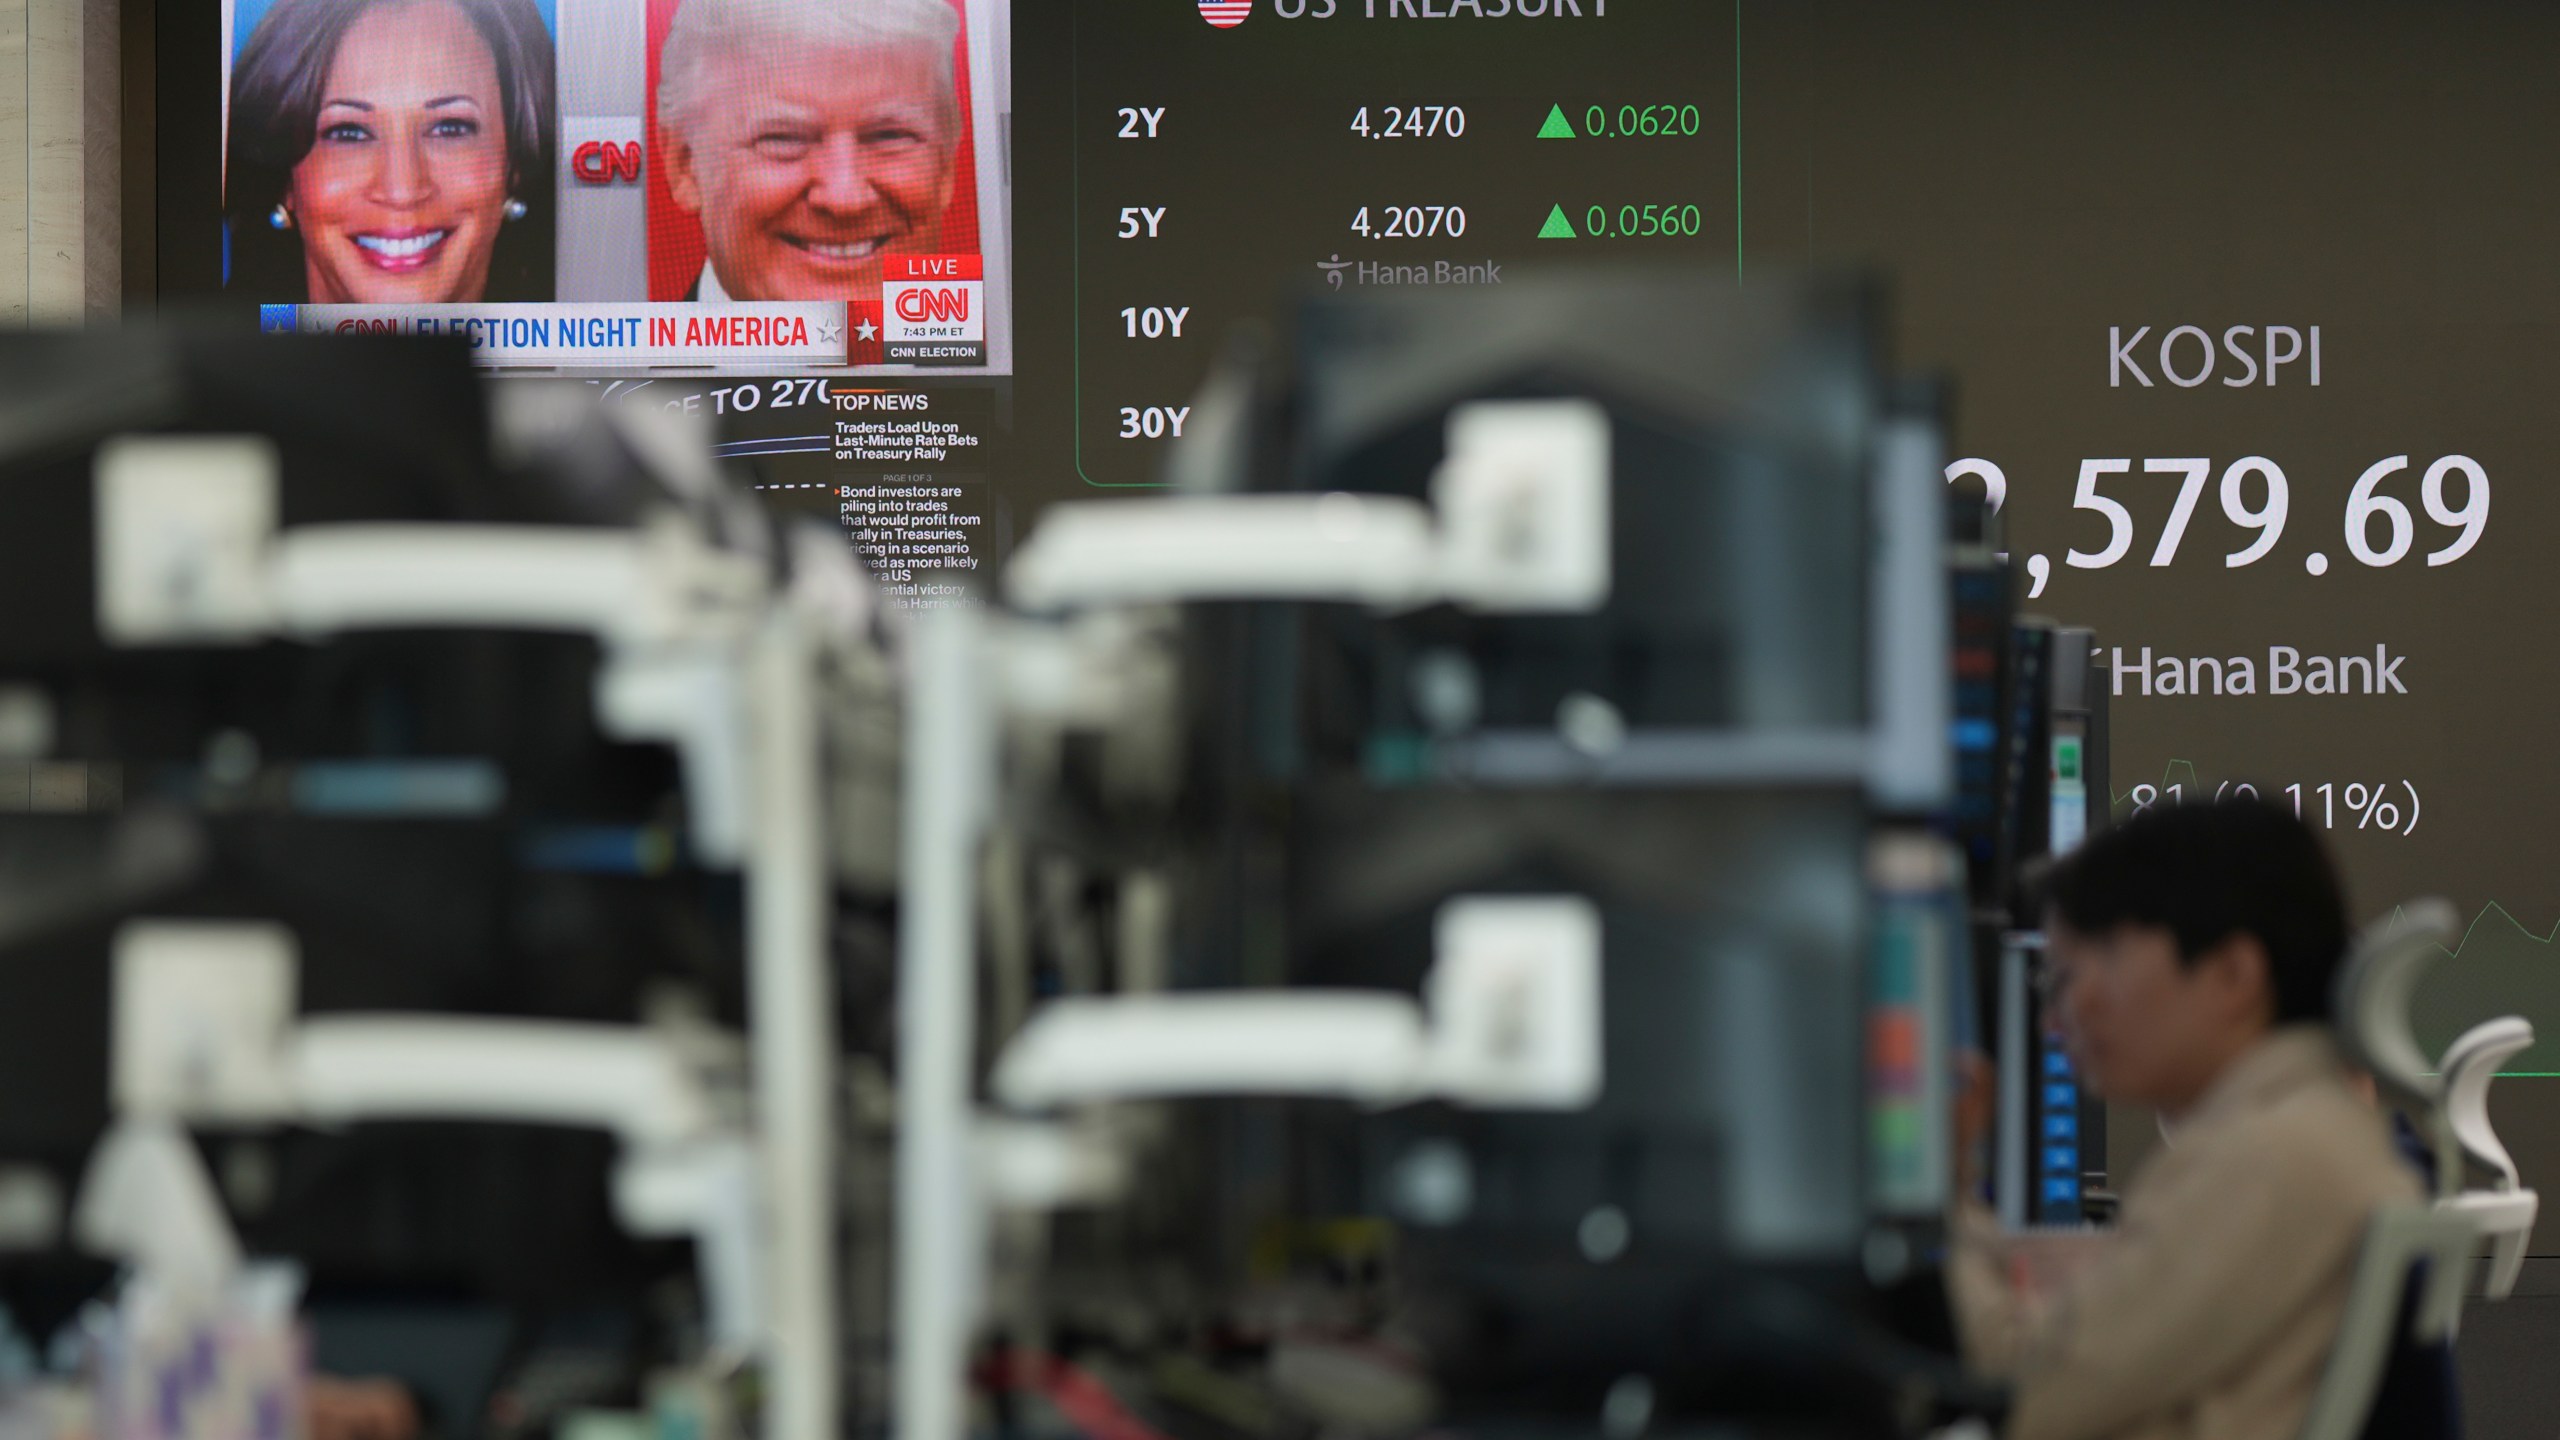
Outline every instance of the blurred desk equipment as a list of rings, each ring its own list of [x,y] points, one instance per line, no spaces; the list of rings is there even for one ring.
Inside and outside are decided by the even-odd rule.
[[[60,1167],[106,1124],[78,1205],[78,1237],[194,1307],[236,1286],[241,1245],[188,1127],[216,1136],[228,1209],[265,1212],[251,1242],[270,1251],[328,1250],[330,1216],[276,1196],[275,1153],[336,1147],[283,1128],[461,1120],[603,1132],[620,1144],[609,1178],[575,1161],[517,1182],[543,1194],[562,1241],[499,1280],[538,1308],[622,1298],[668,1268],[612,1232],[694,1240],[693,1310],[668,1343],[763,1375],[766,1434],[834,1434],[839,1400],[834,1007],[826,931],[834,881],[821,708],[875,647],[867,580],[838,540],[777,534],[712,468],[703,440],[652,409],[603,410],[580,385],[483,391],[462,346],[133,331],[19,339],[0,349],[0,483],[12,512],[0,553],[14,623],[0,634],[0,677],[50,719],[21,761],[54,778],[49,800],[0,817],[0,937],[13,990],[71,983],[12,1018],[52,1076],[1,1086],[0,1146]],[[498,1185],[437,1222],[499,1255],[524,1226]],[[378,1280],[436,1271],[408,1223],[341,1250]],[[433,1193],[469,1194],[440,1175],[405,1208],[434,1214]],[[562,955],[587,965],[578,989],[559,990]],[[601,919],[613,889],[638,925]],[[494,1171],[469,1142],[444,1152]]]
[[[1001,599],[884,617],[840,533],[778,534],[662,411],[598,408],[586,386],[477,386],[459,349],[133,332],[1,346],[0,477],[42,526],[0,539],[10,597],[49,609],[0,637],[0,728],[30,801],[0,814],[0,989],[25,997],[32,1107],[0,1092],[0,1155],[78,1184],[74,1237],[131,1267],[117,1295],[148,1362],[104,1398],[179,1394],[177,1434],[267,1405],[269,1367],[179,1373],[158,1337],[223,1329],[271,1343],[304,1262],[307,1314],[450,1288],[516,1315],[501,1393],[446,1428],[525,1435],[647,1405],[707,1436],[1413,1433],[1908,1436],[1999,1404],[1957,1369],[1934,1269],[1952,1185],[1951,1051],[1977,1029],[1967,846],[1987,840],[2003,896],[2088,772],[2060,761],[2077,714],[2009,659],[2003,781],[1989,834],[1960,802],[1956,716],[1983,697],[1957,646],[1940,395],[1886,374],[1878,296],[1854,281],[1630,273],[1518,277],[1496,296],[1374,292],[1312,299],[1281,348],[1240,340],[1200,399],[1163,496],[1057,507],[1017,555]],[[859,977],[894,896],[895,978],[839,1011],[837,970]],[[365,1205],[310,1177],[372,1172]],[[618,1315],[579,1359],[575,1320]]]
[[[1880,368],[1875,297],[1853,284],[1614,274],[1507,283],[1500,302],[1417,293],[1310,301],[1284,354],[1243,346],[1202,395],[1167,498],[1060,506],[1027,540],[1005,582],[1015,616],[926,615],[913,635],[902,983],[899,1434],[913,1440],[952,1434],[974,1345],[1114,1358],[1149,1407],[1273,1408],[1316,1425],[1624,1435],[1734,1422],[1782,1433],[1903,1434],[1965,1388],[1950,1359],[1898,1331],[1891,1298],[1924,1270],[1950,1181],[1944,1106],[1964,923],[1958,853],[1931,830],[1954,798],[1939,416],[1898,403]],[[1044,1133],[1092,1184],[985,1185],[974,1210],[949,1140],[968,1124],[979,926],[990,960],[993,1096],[1021,1118],[978,1123],[1009,1147]],[[1037,1262],[989,1290],[983,1321],[965,1300],[981,1243]],[[1055,1384],[1039,1365],[999,1383]]]

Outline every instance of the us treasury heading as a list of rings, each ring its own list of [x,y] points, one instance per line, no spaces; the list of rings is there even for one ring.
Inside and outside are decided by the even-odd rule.
[[[1275,11],[1282,19],[1328,19],[1347,13],[1366,19],[1404,19],[1427,20],[1477,19],[1607,18],[1609,0],[1275,0]]]

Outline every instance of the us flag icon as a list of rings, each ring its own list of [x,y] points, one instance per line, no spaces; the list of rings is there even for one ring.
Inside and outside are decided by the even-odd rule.
[[[1253,0],[1199,0],[1199,9],[1203,18],[1215,28],[1230,29],[1239,26],[1250,16]]]

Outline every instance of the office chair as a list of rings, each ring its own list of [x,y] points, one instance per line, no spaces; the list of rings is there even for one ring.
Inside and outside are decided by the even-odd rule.
[[[2487,1189],[2466,1189],[2460,1167],[2439,1173],[2438,1209],[2466,1220],[2491,1246],[2491,1262],[2484,1286],[2484,1298],[2503,1301],[2513,1290],[2538,1211],[2538,1193],[2521,1185],[2516,1165],[2492,1127],[2485,1103],[2489,1085],[2505,1062],[2532,1045],[2535,1036],[2529,1020],[2510,1016],[2484,1022],[2463,1033],[2447,1050],[2442,1064],[2443,1123],[2469,1166],[2490,1176]]]
[[[2467,1220],[2429,1206],[2393,1206],[2378,1212],[2368,1227],[2337,1338],[2299,1438],[2309,1440],[2431,1440],[2409,1428],[2440,1422],[2449,1434],[2453,1412],[2452,1395],[2418,1393],[2424,1388],[2450,1385],[2441,1358],[2457,1326],[2477,1234]],[[2394,1413],[2387,1437],[2377,1426],[2377,1401],[2388,1398]]]
[[[2460,933],[2459,915],[2448,902],[2431,898],[2410,902],[2389,920],[2367,928],[2354,942],[2336,980],[2334,1011],[2339,1040],[2349,1060],[2372,1076],[2385,1097],[2411,1109],[2437,1132],[2440,1174],[2451,1157],[2441,1139],[2442,1080],[2415,1037],[2411,1024],[2412,1000],[2418,985],[2436,959],[2447,952]]]
[[[2538,1194],[2522,1187],[2513,1160],[2495,1134],[2485,1105],[2488,1087],[2501,1065],[2534,1042],[2531,1024],[2520,1017],[2503,1017],[2474,1026],[2448,1048],[2440,1064],[2430,1066],[2410,1027],[2411,999],[2429,967],[2454,944],[2460,932],[2459,915],[2447,902],[2431,899],[2412,903],[2358,938],[2338,979],[2335,1010],[2341,1042],[2352,1060],[2370,1073],[2385,1094],[2411,1112],[2434,1151],[2435,1189],[2439,1208],[2469,1224],[2493,1249],[2484,1294],[2500,1300],[2512,1292],[2538,1210]],[[2488,1189],[2465,1189],[2466,1165],[2490,1175]]]

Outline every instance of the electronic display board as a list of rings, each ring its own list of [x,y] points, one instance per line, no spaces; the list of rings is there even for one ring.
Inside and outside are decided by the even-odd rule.
[[[2151,6],[2102,13],[2009,4],[1963,8],[1743,6],[1739,255],[1744,266],[1858,261],[1892,278],[1901,361],[1954,376],[1961,473],[1998,489],[2028,609],[2095,629],[2110,706],[2116,811],[2248,785],[2319,827],[2346,870],[2359,922],[2420,894],[2453,899],[2470,928],[2418,995],[2420,1039],[2438,1051],[2471,1023],[2523,1013],[2543,1035],[2492,1092],[2500,1130],[2529,1176],[2560,1172],[2560,874],[2542,843],[2560,779],[2541,726],[2555,682],[2540,660],[2560,589],[2546,553],[2560,514],[2550,481],[2546,371],[2560,327],[2560,287],[2546,258],[2560,239],[2560,195],[2534,181],[2560,106],[2534,61],[2560,39],[2560,13],[2534,8]]]
[[[902,601],[934,604],[990,570],[1045,503],[1156,485],[1221,347],[1278,327],[1291,294],[1368,287],[1500,288],[1527,266],[1649,260],[1753,277],[1814,264],[1867,266],[1891,284],[1898,363],[1955,381],[1954,478],[1997,493],[2028,610],[2098,633],[2118,811],[2248,784],[2322,827],[2346,867],[2361,921],[2417,894],[2445,894],[2477,922],[2419,999],[2428,1043],[2511,1011],[2560,1036],[2560,865],[2537,844],[2560,788],[2539,720],[2560,697],[2539,656],[2559,600],[2544,370],[2560,336],[2560,194],[2537,180],[2560,110],[2545,57],[2560,51],[2560,12],[2541,7],[1899,5],[1722,0],[339,0],[342,66],[369,25],[422,56],[437,11],[476,79],[409,87],[418,154],[439,145],[433,102],[482,94],[479,177],[418,220],[329,210],[323,175],[297,210],[274,178],[327,167],[325,120],[242,167],[259,30],[319,0],[233,0],[160,17],[159,274],[165,296],[211,297],[281,328],[483,322],[493,366],[586,378],[620,401],[704,412],[775,505],[841,522]],[[2560,1160],[2560,1041],[2546,1039],[2498,1090],[2502,1129],[2531,1176]],[[345,234],[357,253],[339,289],[325,264],[258,261]],[[715,131],[740,144],[765,187],[706,180]],[[529,114],[535,143],[491,146],[485,116]],[[380,162],[389,207],[431,167]],[[522,103],[534,55],[548,56],[549,109]],[[428,292],[427,280],[486,264],[485,288]],[[561,351],[631,320],[634,348]],[[798,97],[778,129],[743,122]],[[514,343],[547,317],[552,350]]]

